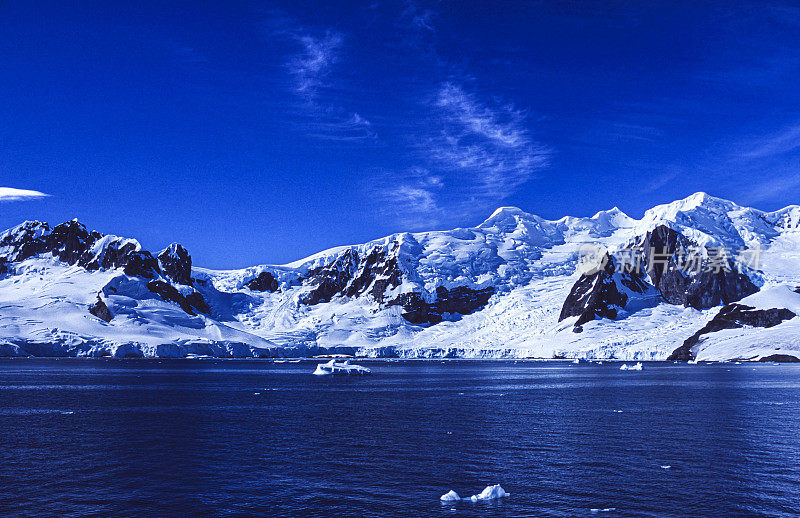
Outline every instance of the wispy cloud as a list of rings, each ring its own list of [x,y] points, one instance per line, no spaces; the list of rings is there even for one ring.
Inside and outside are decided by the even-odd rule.
[[[377,185],[377,196],[380,209],[383,214],[391,217],[405,228],[411,229],[428,228],[438,225],[444,214],[444,209],[440,206],[438,198],[444,186],[443,178],[430,172],[426,169],[418,167],[413,167],[400,174],[382,174],[370,180],[373,189]]]
[[[329,30],[324,34],[317,37],[307,34],[294,34],[295,39],[302,45],[303,50],[289,61],[290,70],[296,80],[295,90],[297,94],[311,100],[317,97],[319,88],[325,84],[325,80],[337,58],[343,40],[341,34]]]
[[[29,190],[6,187],[0,187],[0,202],[5,202],[22,201],[45,198],[50,196],[50,195],[34,190]]]
[[[283,27],[273,32],[278,35],[288,39],[296,45],[297,51],[287,59],[286,66],[292,79],[291,89],[300,101],[300,119],[295,126],[310,137],[328,141],[351,142],[376,140],[377,136],[370,121],[362,115],[346,108],[340,99],[343,87],[335,72],[344,50],[346,37],[341,33],[330,29],[320,32],[294,24],[283,17]]]
[[[753,159],[771,157],[783,154],[800,149],[800,123],[788,127],[777,133],[766,137],[756,139],[744,146],[739,154],[743,158]]]
[[[532,139],[526,126],[526,114],[511,104],[490,105],[480,101],[476,95],[465,91],[463,87],[451,82],[441,84],[433,104],[438,108],[442,127],[440,134],[430,139],[428,143],[431,155],[440,169],[456,174],[468,182],[473,196],[492,201],[499,201],[511,195],[521,185],[535,176],[537,172],[549,164],[550,150]]]
[[[800,186],[800,176],[796,175],[788,175],[780,177],[770,177],[756,185],[749,185],[746,196],[748,203],[755,203],[773,200],[788,191],[792,191],[796,189]]]
[[[425,103],[430,117],[419,124],[413,137],[418,166],[389,175],[380,175],[374,182],[374,189],[385,213],[394,215],[398,222],[410,228],[432,227],[447,222],[460,222],[495,208],[548,165],[551,153],[549,149],[532,138],[527,126],[529,122],[527,114],[510,103],[500,101],[483,102],[477,93],[467,91],[461,84],[450,81],[440,84]]]

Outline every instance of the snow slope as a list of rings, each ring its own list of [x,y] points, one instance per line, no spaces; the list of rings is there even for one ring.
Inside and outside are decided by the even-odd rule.
[[[191,286],[181,286],[163,272],[154,275],[187,296],[196,290],[209,310],[188,312],[147,288],[149,280],[124,273],[121,267],[87,269],[44,252],[19,260],[19,247],[0,245],[0,258],[6,257],[7,273],[0,275],[0,354],[179,356],[204,353],[213,356],[309,355],[324,352],[343,352],[368,356],[442,357],[569,357],[632,360],[663,359],[715,316],[720,307],[699,310],[670,304],[652,293],[621,309],[615,319],[593,319],[575,333],[573,316],[558,322],[564,302],[582,273],[577,269],[580,252],[588,244],[614,251],[639,243],[654,229],[663,224],[701,246],[758,249],[759,260],[748,276],[762,291],[743,300],[757,304],[796,304],[794,289],[800,286],[800,206],[767,213],[699,193],[649,210],[637,221],[616,208],[587,217],[565,217],[552,222],[513,207],[501,207],[479,226],[442,231],[395,234],[363,244],[333,248],[286,265],[264,265],[238,270],[222,271],[193,267]],[[789,345],[800,342],[800,317],[768,329],[725,330],[703,339],[698,359],[754,358],[798,348]],[[96,239],[81,260],[92,256],[99,265],[112,242],[120,249],[121,237],[103,236]],[[87,311],[100,297],[113,317],[107,322]],[[18,227],[0,235],[0,242],[13,241],[13,234],[42,232],[36,227]],[[253,282],[260,274],[275,280],[276,292]],[[129,249],[142,250],[133,240]]]

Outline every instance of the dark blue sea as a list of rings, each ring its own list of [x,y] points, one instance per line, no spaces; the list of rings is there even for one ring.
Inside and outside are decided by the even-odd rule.
[[[4,516],[195,516],[434,517],[438,516],[771,517],[800,516],[800,366],[761,364],[679,365],[647,362],[642,372],[619,371],[619,364],[578,364],[524,361],[432,361],[358,362],[374,369],[369,377],[313,377],[315,362],[277,363],[267,360],[156,360],[8,359],[0,361],[0,513]],[[511,495],[491,502],[440,504],[440,496],[452,489],[467,497],[497,482]]]

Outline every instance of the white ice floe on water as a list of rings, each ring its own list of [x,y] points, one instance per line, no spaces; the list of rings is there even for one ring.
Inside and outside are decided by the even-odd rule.
[[[369,368],[357,365],[351,365],[347,360],[343,362],[336,362],[334,358],[323,364],[318,364],[313,374],[316,375],[364,375],[371,374],[371,370]]]
[[[643,370],[643,366],[641,362],[637,362],[637,363],[633,365],[625,364],[621,365],[620,370],[627,371],[627,370],[634,371],[639,371]]]
[[[498,483],[494,485],[490,485],[483,489],[479,494],[469,497],[461,498],[458,493],[453,490],[449,491],[440,497],[441,502],[469,501],[474,502],[485,500],[492,500],[511,495],[505,491]]]
[[[450,491],[440,497],[441,502],[450,502],[457,501],[461,500],[461,497],[454,490],[450,490]]]
[[[593,508],[589,511],[594,514],[595,514],[603,512],[612,512],[616,510],[616,508]]]
[[[660,467],[665,470],[667,470],[671,469],[671,465],[661,465]]]
[[[494,484],[486,487],[482,492],[477,495],[473,495],[470,499],[472,501],[497,499],[503,497],[510,495],[498,484]]]

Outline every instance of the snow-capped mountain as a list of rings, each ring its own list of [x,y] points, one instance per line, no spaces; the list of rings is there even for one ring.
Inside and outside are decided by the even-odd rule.
[[[363,244],[330,249],[285,266],[265,265],[221,272],[195,267],[187,250],[175,243],[156,255],[144,250],[136,240],[91,232],[75,220],[52,227],[45,223],[27,222],[0,234],[0,355],[221,356],[284,356],[339,352],[372,356],[438,357],[571,357],[633,359],[789,359],[800,355],[800,206],[765,212],[699,193],[649,209],[639,221],[614,208],[587,218],[565,217],[553,222],[512,207],[500,208],[478,227],[442,231],[396,234]]]

